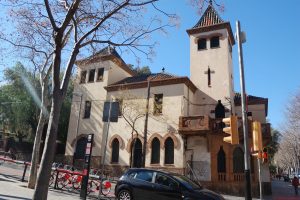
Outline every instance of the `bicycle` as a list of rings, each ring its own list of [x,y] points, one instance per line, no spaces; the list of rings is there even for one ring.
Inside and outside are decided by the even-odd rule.
[[[101,193],[105,196],[107,196],[109,193],[111,189],[111,184],[109,180],[103,180],[102,185],[101,183],[99,174],[98,176],[99,171],[94,169],[91,169],[90,172],[87,188],[87,192],[88,194],[95,193],[101,189]],[[79,190],[81,189],[82,177],[82,176],[77,175],[77,177],[74,177],[73,182],[73,188]]]

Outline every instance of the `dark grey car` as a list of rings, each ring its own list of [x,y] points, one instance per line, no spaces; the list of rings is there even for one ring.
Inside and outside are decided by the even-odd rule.
[[[115,194],[118,200],[225,200],[222,196],[214,192],[204,188],[198,184],[194,182],[188,178],[182,175],[155,170],[138,168],[140,169],[129,169],[119,180],[116,185],[115,190]]]

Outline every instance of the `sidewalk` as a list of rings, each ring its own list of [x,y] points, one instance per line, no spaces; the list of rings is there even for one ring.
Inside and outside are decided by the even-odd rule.
[[[0,175],[0,200],[31,200],[33,195],[34,190],[26,188],[27,184],[28,183],[21,182],[17,180]],[[48,196],[48,200],[80,200],[80,196],[79,193],[72,193],[70,192],[57,190],[49,189]],[[97,199],[96,196],[92,196],[87,198],[88,199]],[[102,198],[105,199],[111,199],[109,198]]]

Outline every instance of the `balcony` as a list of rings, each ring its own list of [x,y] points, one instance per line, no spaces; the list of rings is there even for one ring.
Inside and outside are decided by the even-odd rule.
[[[182,115],[179,119],[179,133],[183,135],[205,135],[210,132],[217,132],[222,131],[221,119],[213,119],[208,116],[194,116],[182,117]]]

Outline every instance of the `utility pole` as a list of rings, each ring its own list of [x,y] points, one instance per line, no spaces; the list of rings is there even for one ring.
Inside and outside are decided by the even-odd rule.
[[[75,142],[73,156],[72,162],[72,166],[74,167],[75,161],[75,155],[77,146],[78,132],[80,121],[81,114],[81,110],[82,98],[83,94],[73,93],[73,95],[79,95],[80,97],[80,102],[79,109],[78,113],[79,111],[77,122],[76,133]]]
[[[246,94],[245,87],[244,72],[243,55],[242,42],[245,42],[246,38],[244,33],[241,33],[240,28],[240,22],[236,20],[236,28],[237,30],[236,37],[238,44],[239,64],[240,74],[241,94],[242,115],[243,125],[244,146],[244,152],[245,172],[245,200],[252,200],[251,191],[251,183],[250,174],[251,176],[250,161],[249,144],[248,139],[249,141],[248,134],[248,127],[246,103]]]
[[[143,154],[142,167],[145,167],[146,161],[146,150],[147,140],[148,124],[149,108],[150,91],[150,82],[151,78],[149,75],[148,80],[147,90],[146,107],[145,121],[144,128],[144,139],[143,150]]]

